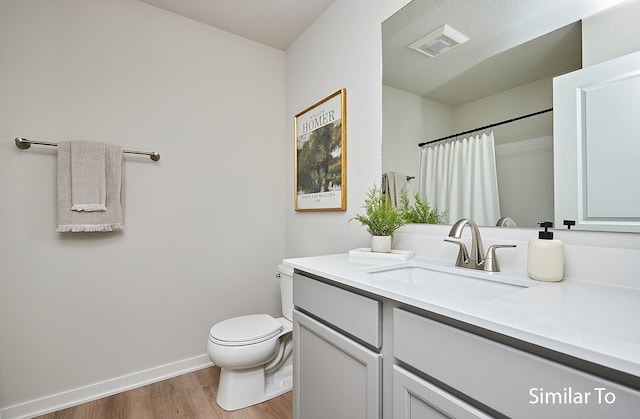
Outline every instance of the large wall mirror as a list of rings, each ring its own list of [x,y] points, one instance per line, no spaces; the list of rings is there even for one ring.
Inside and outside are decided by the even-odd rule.
[[[413,0],[382,24],[383,91],[382,173],[393,173],[416,178],[408,182],[410,190],[419,191],[420,179],[420,152],[417,144],[528,115],[534,115],[477,132],[491,131],[494,138],[500,217],[509,217],[516,227],[536,227],[539,220],[554,220],[553,111],[553,78],[579,69],[640,47],[625,44],[622,51],[603,51],[610,42],[592,46],[589,41],[599,36],[585,36],[585,29],[594,33],[609,24],[607,14],[627,7],[638,13],[640,0],[544,0],[533,2],[515,2],[508,0],[494,0],[490,2],[471,2],[463,0]],[[469,40],[433,58],[407,47],[427,34],[447,24]],[[446,48],[452,36],[431,44],[432,53]],[[624,9],[613,16],[625,15]],[[493,220],[483,225],[496,225]],[[610,33],[617,44],[620,40]]]

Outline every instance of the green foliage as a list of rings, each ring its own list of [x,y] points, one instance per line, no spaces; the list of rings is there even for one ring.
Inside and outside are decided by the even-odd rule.
[[[427,200],[420,198],[417,192],[414,196],[415,203],[411,205],[406,188],[402,188],[400,194],[399,211],[405,223],[443,224],[445,222],[446,212],[438,212],[436,208],[431,208]]]
[[[405,224],[404,220],[401,214],[391,203],[388,195],[382,193],[382,189],[380,189],[374,184],[369,190],[366,195],[364,206],[365,214],[357,214],[352,218],[360,222],[363,226],[367,227],[367,231],[372,235],[377,236],[392,236],[395,231],[400,227]]]
[[[342,180],[341,150],[342,140],[342,125],[340,121],[320,127],[311,132],[308,139],[302,145],[298,144],[297,156],[298,174],[298,193],[306,194],[327,191],[330,187],[340,189]]]

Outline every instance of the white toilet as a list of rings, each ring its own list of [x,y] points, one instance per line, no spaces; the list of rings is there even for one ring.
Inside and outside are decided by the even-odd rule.
[[[258,314],[236,317],[219,322],[211,328],[207,344],[207,352],[212,362],[221,368],[220,378],[217,395],[217,404],[227,411],[239,409],[268,400],[291,390],[293,374],[291,351],[292,351],[292,338],[293,290],[292,281],[293,269],[280,264],[278,276],[280,280],[282,311],[284,317],[274,318],[267,314]]]

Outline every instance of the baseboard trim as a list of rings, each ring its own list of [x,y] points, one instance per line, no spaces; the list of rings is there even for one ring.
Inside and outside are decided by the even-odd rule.
[[[11,406],[0,409],[0,418],[7,419],[23,419],[46,414],[125,391],[144,386],[149,384],[208,367],[213,365],[208,356],[205,354],[171,363],[96,383]]]

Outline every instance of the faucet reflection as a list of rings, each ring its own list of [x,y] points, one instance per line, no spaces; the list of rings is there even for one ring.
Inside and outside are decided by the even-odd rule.
[[[477,223],[471,219],[464,218],[457,221],[450,230],[449,237],[460,239],[465,226],[469,226],[471,230],[471,253],[468,252],[465,244],[461,241],[445,239],[446,242],[457,244],[460,248],[458,254],[455,266],[472,269],[484,270],[490,272],[499,272],[500,270],[495,253],[496,248],[511,247],[517,247],[513,244],[505,245],[491,245],[488,250],[486,257],[483,256],[484,252],[480,232]]]

